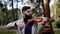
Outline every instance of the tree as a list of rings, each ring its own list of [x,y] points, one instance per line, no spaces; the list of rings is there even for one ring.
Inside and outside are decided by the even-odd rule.
[[[41,2],[42,4],[42,0],[30,0],[32,5],[33,5],[34,8],[32,10],[34,14],[35,12],[36,16],[38,13],[38,16],[42,16],[42,8],[39,6],[42,6]]]
[[[18,19],[17,16],[18,7],[18,2],[20,1],[16,0],[8,0],[11,2],[10,5],[12,7],[11,16],[12,21],[15,21],[15,19],[17,20]],[[14,2],[16,2],[17,4],[17,11],[14,11]],[[16,18],[13,17],[15,16]],[[14,13],[15,12],[17,13]],[[15,15],[15,14],[16,14],[17,15]]]
[[[3,5],[0,0],[0,25],[2,25],[2,11]]]

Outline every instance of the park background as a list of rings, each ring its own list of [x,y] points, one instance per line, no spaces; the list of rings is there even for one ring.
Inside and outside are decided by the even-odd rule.
[[[22,18],[22,11],[21,10],[23,6],[27,5],[32,7],[33,9],[34,7],[34,10],[31,11],[35,11],[34,12],[32,12],[37,14],[36,10],[37,9],[38,12],[39,9],[38,9],[39,6],[40,8],[40,12],[41,14],[42,8],[42,3],[41,2],[43,1],[39,0],[41,1],[38,0],[36,3],[36,0],[0,0],[0,34],[16,34],[16,31],[14,30],[9,30],[4,27],[9,23],[17,20]],[[50,7],[50,14],[53,20],[54,18],[55,22],[52,23],[53,31],[54,29],[55,34],[59,34],[60,32],[60,17],[59,19],[60,15],[60,0],[50,0],[50,5],[49,3]],[[39,1],[40,3],[40,5],[38,6],[36,5],[38,4]],[[35,8],[36,6],[37,6],[37,7],[38,8]]]

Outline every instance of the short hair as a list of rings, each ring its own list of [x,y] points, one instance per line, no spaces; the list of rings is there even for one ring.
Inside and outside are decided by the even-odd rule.
[[[30,9],[30,6],[25,6],[22,8],[22,12],[28,10],[26,9]]]

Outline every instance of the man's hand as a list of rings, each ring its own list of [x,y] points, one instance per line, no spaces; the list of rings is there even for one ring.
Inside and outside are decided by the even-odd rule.
[[[19,27],[21,28],[19,29],[21,29],[25,28],[24,27],[23,23],[22,25],[21,23]]]
[[[47,21],[48,20],[47,17],[42,17],[42,20],[40,24],[44,25]]]
[[[24,28],[24,24],[20,21],[19,23],[17,23],[17,25],[20,29],[23,29]],[[21,23],[20,23],[21,22]]]
[[[45,22],[49,19],[46,17],[42,17],[43,20],[41,21]]]

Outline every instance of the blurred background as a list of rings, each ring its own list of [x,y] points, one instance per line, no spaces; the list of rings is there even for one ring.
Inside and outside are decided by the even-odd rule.
[[[27,6],[33,7],[31,8],[34,14],[35,15],[39,13],[38,17],[39,16],[42,16],[43,10],[42,4],[42,0],[0,0],[0,34],[16,34],[16,31],[14,30],[9,30],[4,27],[9,23],[17,20],[23,18],[22,15],[22,7],[26,5]],[[50,4],[49,2],[50,8],[50,14],[51,18],[55,20],[56,21],[52,23],[52,26],[55,34],[60,34],[60,0],[50,0]]]

